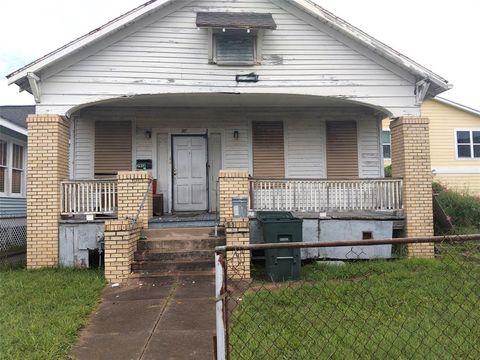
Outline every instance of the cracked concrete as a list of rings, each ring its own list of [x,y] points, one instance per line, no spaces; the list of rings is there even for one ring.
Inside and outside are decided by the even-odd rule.
[[[82,360],[139,360],[214,359],[213,339],[215,329],[214,275],[182,275],[132,279],[125,285],[118,288],[107,288],[104,292],[102,302],[92,317],[87,327],[82,330],[78,341],[71,353],[72,358]]]

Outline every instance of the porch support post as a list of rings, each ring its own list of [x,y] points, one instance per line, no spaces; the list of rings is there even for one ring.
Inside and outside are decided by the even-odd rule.
[[[430,159],[429,128],[429,119],[417,117],[400,117],[390,123],[392,142],[392,171],[393,177],[403,177],[403,202],[406,219],[405,232],[407,237],[433,236],[432,187],[432,177]],[[434,256],[434,244],[408,244],[408,253],[410,257],[420,257],[429,258]]]
[[[28,125],[28,159],[27,164],[28,168],[27,179],[27,266],[29,269],[58,266],[60,205],[60,182],[68,178],[69,122],[61,116],[49,114],[28,115],[27,121]]]
[[[145,229],[147,229],[149,220],[153,215],[152,192],[152,177],[148,171],[119,171],[117,175],[118,187],[118,219],[134,219],[138,214],[138,224]]]
[[[220,223],[225,226],[226,234],[226,246],[247,245],[250,243],[250,234],[249,221],[248,217],[242,218],[234,217],[232,202],[234,198],[249,198],[249,179],[247,170],[221,170],[219,173],[219,188],[220,206],[219,211],[220,219]],[[227,252],[226,256],[227,264],[227,278],[246,279],[250,278],[250,266],[251,256],[250,251],[240,251],[236,252]]]

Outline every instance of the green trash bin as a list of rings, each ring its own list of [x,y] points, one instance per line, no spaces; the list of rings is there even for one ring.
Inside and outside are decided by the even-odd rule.
[[[265,243],[278,243],[303,242],[303,232],[302,228],[303,220],[295,217],[289,212],[257,212],[257,218],[262,225],[263,237]],[[300,279],[301,275],[301,262],[300,249],[271,249],[265,251],[265,264],[268,277],[274,282]]]

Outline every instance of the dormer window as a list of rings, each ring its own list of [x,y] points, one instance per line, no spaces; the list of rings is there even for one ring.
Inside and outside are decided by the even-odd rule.
[[[201,12],[197,14],[196,25],[200,28],[207,28],[209,33],[209,62],[213,64],[222,65],[245,66],[250,66],[260,63],[261,57],[261,38],[265,29],[276,30],[276,24],[271,14],[254,13],[212,12]]]

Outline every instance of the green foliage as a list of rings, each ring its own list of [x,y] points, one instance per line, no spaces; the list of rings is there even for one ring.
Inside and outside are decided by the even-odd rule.
[[[392,177],[392,165],[389,165],[384,168],[384,176],[387,177]]]
[[[0,271],[0,359],[20,359],[24,360],[35,359],[63,359],[68,353],[77,336],[79,329],[86,324],[87,318],[100,299],[100,294],[105,284],[103,274],[99,271],[86,270],[78,271],[70,269],[47,269],[34,271],[20,270],[10,270]]]
[[[469,194],[450,190],[444,188],[439,193],[437,197],[445,212],[450,217],[454,227],[453,233],[456,234],[480,233],[480,198]]]
[[[443,191],[444,191],[444,187],[439,183],[437,182],[433,182],[432,185],[432,189],[433,193],[437,194]]]

